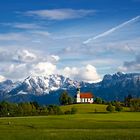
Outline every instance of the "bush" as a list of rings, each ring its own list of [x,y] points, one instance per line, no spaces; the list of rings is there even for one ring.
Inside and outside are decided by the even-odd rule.
[[[96,113],[99,111],[95,108],[94,111]]]
[[[102,104],[102,99],[97,97],[94,102],[98,104]]]
[[[117,101],[111,101],[112,106],[115,106],[116,102]]]
[[[120,103],[121,102],[116,102],[115,107],[115,111],[121,112],[123,109],[123,108]]]
[[[54,115],[58,115],[63,114],[63,113],[60,108],[59,106],[55,105],[50,105],[46,108],[48,109],[48,114]]]
[[[41,115],[48,115],[49,113],[48,109],[46,108],[48,107],[41,107],[38,109],[38,113],[36,114]]]
[[[71,114],[71,112],[72,111],[68,110],[63,113],[65,114]]]
[[[71,110],[71,114],[76,114],[78,110],[76,109],[78,108],[72,107]]]
[[[77,108],[73,107],[72,106],[71,110],[67,110],[63,113],[66,114],[76,114],[77,112]]]
[[[125,97],[124,103],[126,107],[130,107],[132,96],[130,93],[126,98]]]
[[[140,110],[140,98],[136,99],[131,99],[130,102],[130,107],[131,111],[139,112]]]
[[[111,103],[106,107],[106,110],[109,112],[114,112],[114,108]]]
[[[102,104],[106,104],[106,101],[104,100],[102,100]]]

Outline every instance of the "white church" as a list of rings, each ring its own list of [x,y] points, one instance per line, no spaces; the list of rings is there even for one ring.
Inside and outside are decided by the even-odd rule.
[[[83,93],[80,92],[80,88],[78,88],[77,91],[76,99],[76,103],[93,103],[94,102],[94,98],[93,94],[89,92]]]

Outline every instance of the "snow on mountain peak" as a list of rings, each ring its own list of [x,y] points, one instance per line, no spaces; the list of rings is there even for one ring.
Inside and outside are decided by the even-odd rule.
[[[70,87],[76,87],[77,83],[72,80],[61,75],[51,75],[47,76],[30,76],[25,79],[23,83],[25,91],[34,93],[43,94],[49,93],[50,91],[54,91],[60,89],[60,88],[62,89]]]

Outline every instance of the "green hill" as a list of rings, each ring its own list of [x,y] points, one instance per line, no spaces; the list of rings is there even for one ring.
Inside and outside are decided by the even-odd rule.
[[[69,110],[73,107],[77,108],[78,112],[76,113],[81,114],[87,114],[97,112],[103,113],[107,112],[106,109],[107,105],[99,104],[74,104],[70,105],[61,106],[59,107],[63,110],[62,111],[66,112],[65,111]],[[124,111],[129,111],[129,108],[124,107],[123,110]]]

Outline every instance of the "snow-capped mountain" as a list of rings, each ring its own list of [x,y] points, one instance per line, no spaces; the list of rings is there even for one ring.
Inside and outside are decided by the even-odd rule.
[[[109,74],[105,75],[102,81],[97,83],[89,84],[91,83],[80,82],[74,81],[61,75],[40,76],[30,76],[21,82],[15,82],[15,83],[10,80],[6,80],[6,81],[0,83],[0,100],[8,100],[16,102],[27,101],[31,101],[35,100],[41,103],[46,103],[44,104],[51,103],[58,103],[58,98],[60,94],[63,90],[67,90],[73,97],[76,93],[76,90],[79,85],[81,87],[81,91],[91,91],[97,98],[97,96],[102,98],[106,100],[123,100],[126,95],[130,94],[135,97],[140,97],[140,73],[129,73],[127,74],[119,72],[112,75]]]
[[[1,94],[5,94],[7,93],[9,95],[26,94],[30,94],[40,96],[38,95],[43,95],[48,94],[52,91],[55,91],[61,89],[69,89],[76,88],[76,87],[78,84],[78,82],[74,81],[69,78],[67,78],[61,75],[50,75],[48,76],[30,76],[26,78],[23,82],[18,82],[14,83],[10,80],[8,80],[2,83],[0,83],[0,88]]]
[[[108,74],[104,76],[103,80],[99,83],[97,83],[98,87],[94,87],[94,89],[93,89],[96,93],[97,94],[98,92],[98,96],[99,96],[106,100],[123,100],[124,98],[125,97],[130,94],[135,97],[140,97],[140,73],[129,73],[127,74],[119,72],[112,75]]]
[[[30,76],[24,80],[22,86],[24,87],[22,91],[25,92],[36,95],[48,94],[49,92],[58,90],[59,89],[66,89],[74,87],[76,87],[77,82],[74,81],[61,75],[51,75],[47,76]]]
[[[21,82],[18,81],[14,83],[10,80],[5,80],[7,81],[0,82],[0,98],[2,96],[6,96],[9,92],[21,85]]]

